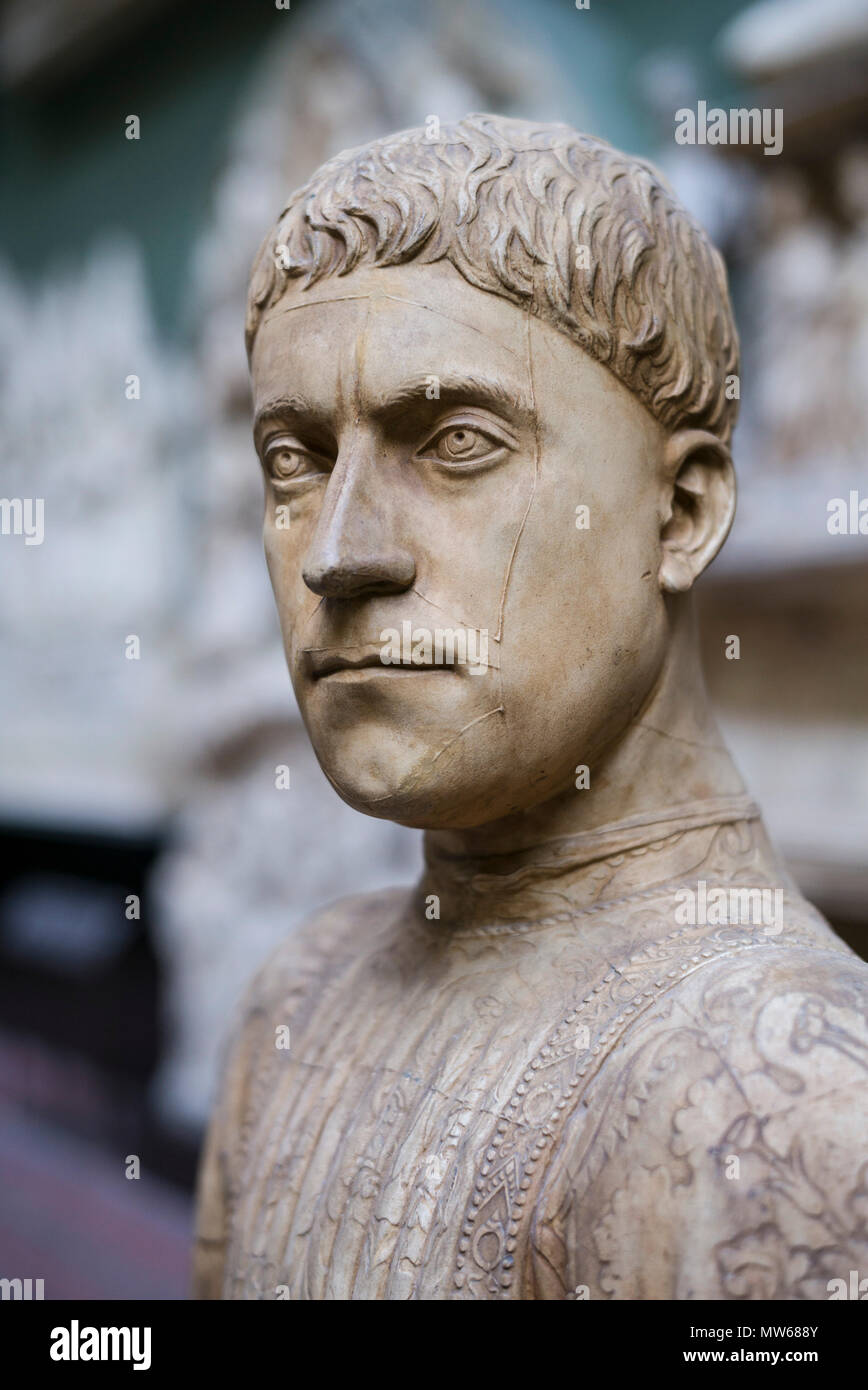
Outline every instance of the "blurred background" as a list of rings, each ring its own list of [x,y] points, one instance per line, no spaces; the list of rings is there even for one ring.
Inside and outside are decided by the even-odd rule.
[[[868,0],[771,0],[765,3],[521,0],[236,0],[9,0],[0,7],[0,402],[3,497],[44,499],[44,543],[0,534],[0,1276],[45,1279],[45,1297],[185,1298],[195,1164],[225,1032],[240,989],[279,938],[327,899],[414,877],[421,858],[417,834],[354,814],[331,791],[308,748],[285,671],[261,547],[261,480],[250,437],[242,327],[247,272],[255,249],[289,192],[334,151],[399,128],[482,110],[570,123],[657,162],[727,256],[742,339],[741,420],[735,440],[741,504],[731,541],[701,586],[706,671],[725,732],[772,832],[804,889],[857,951],[868,956],[868,537],[828,532],[829,499],[868,496]],[[783,149],[676,145],[674,112],[698,103],[783,109]],[[291,767],[290,789],[275,789],[275,766]],[[740,637],[740,660],[725,658],[729,636]]]

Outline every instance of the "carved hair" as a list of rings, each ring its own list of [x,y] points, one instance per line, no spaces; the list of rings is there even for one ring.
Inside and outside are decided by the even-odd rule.
[[[384,266],[447,259],[471,285],[506,298],[555,326],[616,375],[665,427],[705,428],[729,443],[739,403],[726,397],[726,377],[738,372],[738,345],[722,258],[653,166],[561,124],[545,125],[477,113],[441,130],[430,142],[422,128],[401,132],[331,158],[289,201],[254,261],[249,294],[246,338],[249,353],[264,311],[281,297],[291,279],[300,279],[305,289],[326,276],[345,275],[360,265]]]

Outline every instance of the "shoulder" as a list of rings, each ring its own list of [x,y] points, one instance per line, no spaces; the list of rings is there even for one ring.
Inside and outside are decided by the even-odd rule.
[[[275,1028],[288,1028],[293,1048],[321,1000],[351,965],[379,948],[393,935],[412,890],[399,888],[346,896],[320,909],[291,931],[270,953],[248,981],[231,1016],[222,1048],[220,1100],[232,1095],[236,1112],[243,1107],[243,1096],[257,1059],[274,1051]]]
[[[737,1073],[747,1066],[753,1075],[757,1055],[773,1056],[779,1066],[800,1066],[802,1082],[822,1086],[827,1073],[839,1070],[844,1060],[858,1066],[852,1046],[843,1047],[841,1028],[858,1036],[865,1029],[868,1003],[868,966],[834,932],[822,916],[798,892],[779,890],[774,912],[766,915],[767,904],[731,902],[721,925],[699,926],[673,934],[632,958],[625,974],[662,990],[655,1023],[663,1031],[687,1017]],[[762,894],[763,889],[745,890],[726,885],[714,891],[729,895]],[[868,1053],[859,1060],[868,1065]]]
[[[634,1046],[654,1075],[657,1094],[672,1101],[673,1127],[678,1130],[678,1106],[692,1111],[701,1096],[704,1134],[714,1146],[736,1135],[775,1134],[777,1147],[788,1150],[797,1140],[805,1150],[810,1126],[822,1126],[823,1144],[815,1147],[815,1161],[825,1167],[835,1144],[843,1145],[854,1157],[860,1125],[863,1144],[868,1113],[868,965],[833,937],[829,943],[798,941],[733,942],[732,949],[704,962],[678,982],[635,1035]],[[671,1054],[683,1058],[678,1068],[660,1063]]]
[[[659,1270],[666,1297],[757,1298],[828,1298],[827,1285],[864,1263],[868,1210],[868,966],[844,947],[780,942],[737,947],[703,963],[674,987],[634,1030],[607,1090],[608,1162],[599,1161],[601,1210],[591,1238],[600,1256],[601,1288],[622,1297],[635,1277],[631,1262],[617,1258],[634,1222],[647,1223],[648,1263]]]
[[[829,1298],[833,1282],[864,1266],[868,1236],[868,967],[831,933],[800,932],[787,926],[776,939],[730,927],[689,938],[678,936],[633,959],[614,984],[631,1020],[614,1047],[606,1048],[560,1143],[545,1201],[556,1248],[567,1248],[566,1288],[587,1284],[594,1298]]]
[[[845,1059],[858,1068],[868,1065],[868,1052],[844,1041],[845,1035],[861,1036],[865,1031],[868,1002],[868,965],[837,940],[828,942],[784,941],[734,944],[733,949],[712,960],[685,981],[681,991],[696,1016],[719,1037],[738,1038],[790,1065],[800,1067],[806,1084],[812,1077],[819,1085],[830,1067],[837,1071]]]
[[[854,1123],[861,1123],[863,1137],[868,1104],[868,965],[847,950],[785,943],[746,949],[711,964],[687,984],[680,1002],[701,1030],[702,1041],[739,1092],[741,1112],[752,1112],[766,1129],[794,1139],[812,1123],[821,1123],[827,1140],[848,1143],[856,1138]]]
[[[393,933],[407,905],[412,890],[403,887],[345,896],[319,909],[290,932],[265,959],[247,984],[236,1012],[235,1034],[245,1031],[289,1006],[311,1001],[320,988],[354,962],[381,948]]]
[[[793,1112],[823,1097],[845,1114],[848,1090],[868,1084],[868,965],[851,951],[810,904],[795,893],[787,893],[785,905],[769,927],[741,925],[736,921],[674,933],[635,955],[618,973],[630,992],[628,1007],[636,1019],[623,1043],[658,1092],[671,1091],[673,1102],[683,1078],[693,1070],[706,1075],[718,1068],[721,1087],[731,1087],[759,1113]],[[684,1065],[668,1065],[660,1060],[671,1054],[684,1056]]]

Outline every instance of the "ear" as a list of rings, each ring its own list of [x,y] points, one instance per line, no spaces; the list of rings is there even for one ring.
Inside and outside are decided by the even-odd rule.
[[[680,430],[670,436],[664,449],[663,466],[666,492],[661,529],[660,588],[669,593],[686,592],[719,551],[729,532],[734,517],[736,497],[735,475],[729,450],[714,434],[700,430]]]

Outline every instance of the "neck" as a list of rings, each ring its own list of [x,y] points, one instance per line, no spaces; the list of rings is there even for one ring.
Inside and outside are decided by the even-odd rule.
[[[751,815],[744,785],[724,745],[711,712],[702,676],[691,601],[688,597],[672,600],[672,639],[653,689],[636,717],[590,769],[590,788],[577,790],[572,780],[562,792],[530,810],[470,829],[428,832],[425,837],[426,872],[422,891],[446,900],[448,920],[464,924],[486,918],[514,919],[540,917],[556,903],[560,909],[580,908],[613,891],[635,891],[678,870],[679,853],[695,862],[696,836],[708,835],[708,828]],[[671,839],[673,854],[633,860],[630,874],[610,873],[601,866],[624,851]]]

